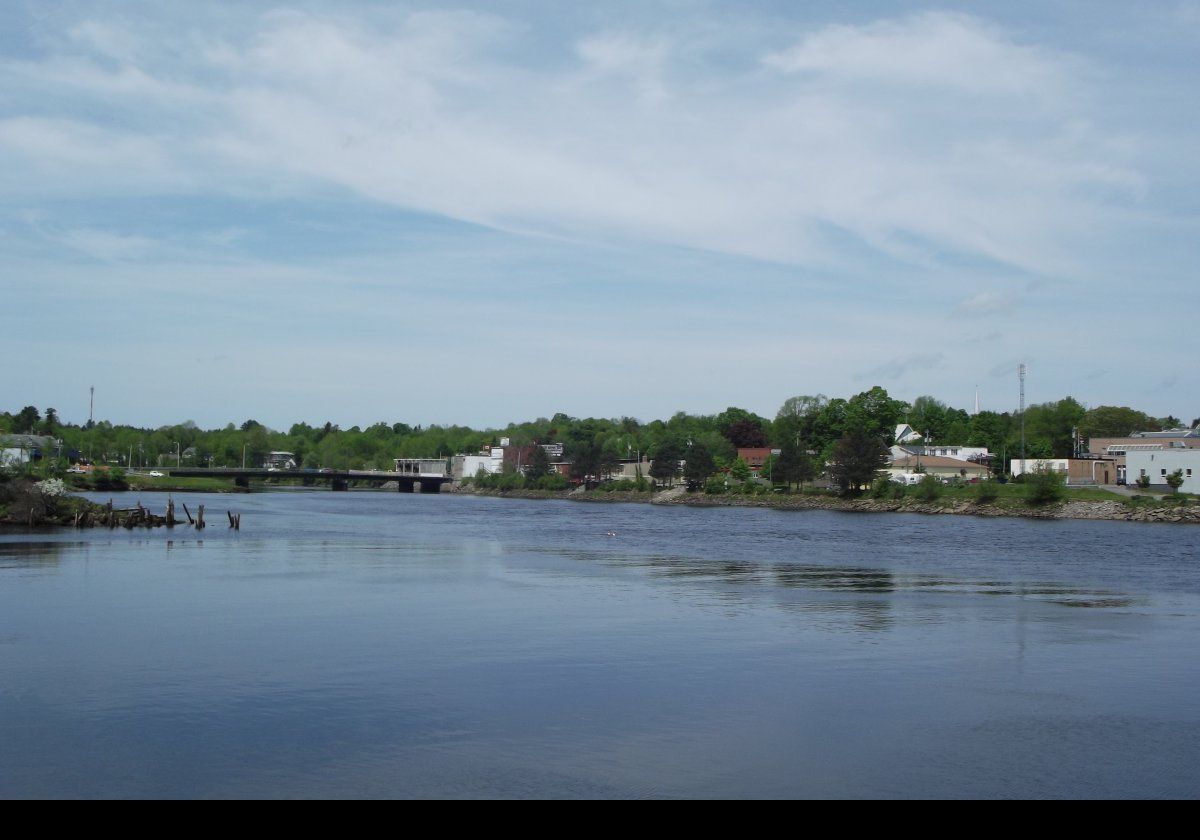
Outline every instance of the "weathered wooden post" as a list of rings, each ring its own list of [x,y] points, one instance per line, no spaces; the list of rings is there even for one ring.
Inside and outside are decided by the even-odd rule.
[[[199,505],[198,510],[195,528],[198,530],[205,528],[204,517],[204,505]]]

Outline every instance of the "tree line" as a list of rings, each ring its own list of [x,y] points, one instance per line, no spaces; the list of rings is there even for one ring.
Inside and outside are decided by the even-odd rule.
[[[770,447],[781,451],[765,468],[777,480],[798,485],[810,480],[827,465],[847,462],[853,450],[875,452],[892,443],[896,425],[907,423],[933,443],[984,446],[1006,461],[1019,453],[1021,417],[1017,413],[984,411],[973,415],[926,395],[909,402],[895,399],[878,386],[846,398],[806,395],[788,398],[772,419],[735,406],[712,416],[680,412],[667,419],[642,422],[634,418],[576,418],[561,413],[496,429],[380,422],[366,427],[295,423],[285,431],[272,429],[253,419],[206,431],[190,421],[151,429],[102,421],[81,425],[62,422],[56,409],[27,406],[13,413],[0,412],[0,431],[48,435],[61,439],[68,453],[97,462],[142,467],[174,465],[223,467],[260,466],[270,451],[291,451],[302,468],[390,469],[394,458],[437,457],[476,452],[507,437],[513,446],[559,442],[581,475],[601,475],[621,461],[647,457],[665,465],[681,462],[693,463],[693,471],[734,468],[738,447]],[[1070,396],[1026,408],[1024,419],[1027,458],[1070,457],[1078,440],[1179,426],[1178,417],[1155,418],[1129,407],[1102,406],[1089,409]]]

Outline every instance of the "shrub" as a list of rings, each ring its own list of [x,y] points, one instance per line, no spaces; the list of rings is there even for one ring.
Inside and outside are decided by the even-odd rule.
[[[896,483],[891,483],[889,491],[889,497],[893,500],[898,501],[904,499],[906,496],[906,487]]]
[[[726,491],[725,478],[718,476],[712,476],[704,483],[704,493],[711,495],[722,494]]]
[[[1062,500],[1065,495],[1064,485],[1066,476],[1051,469],[1039,467],[1038,469],[1024,477],[1026,488],[1026,498],[1029,503],[1038,506],[1051,504]]]
[[[1141,489],[1148,489],[1150,486],[1150,480],[1148,475],[1140,475],[1136,480],[1136,486]]]
[[[569,489],[570,483],[563,475],[556,473],[552,473],[541,477],[536,480],[537,489],[552,491],[559,491]]]
[[[1177,494],[1179,491],[1184,481],[1183,473],[1181,469],[1177,469],[1166,477],[1166,482],[1171,489],[1172,493]]]
[[[976,487],[974,491],[974,500],[978,503],[989,503],[995,501],[999,496],[999,490],[996,482],[989,479],[980,482]]]
[[[500,490],[514,490],[524,488],[524,479],[522,475],[513,471],[512,473],[502,474],[498,476],[498,481],[496,485]]]
[[[124,470],[114,467],[106,470],[94,470],[91,476],[91,480],[96,490],[119,491],[127,490],[128,486]]]
[[[933,502],[941,496],[942,492],[942,485],[938,478],[931,474],[926,473],[915,487],[915,495],[918,500],[925,502]]]

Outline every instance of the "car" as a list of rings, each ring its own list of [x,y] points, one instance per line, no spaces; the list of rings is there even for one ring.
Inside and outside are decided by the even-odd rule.
[[[164,477],[163,473],[159,471],[150,471],[147,475],[150,477]]]

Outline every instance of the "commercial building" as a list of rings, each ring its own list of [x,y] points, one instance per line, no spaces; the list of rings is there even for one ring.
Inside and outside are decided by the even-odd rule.
[[[1180,491],[1190,493],[1200,493],[1200,448],[1188,448],[1186,449],[1132,450],[1125,455],[1127,480],[1132,484],[1145,475],[1154,489],[1166,491],[1170,489],[1166,478],[1177,470],[1181,472],[1183,481]]]

